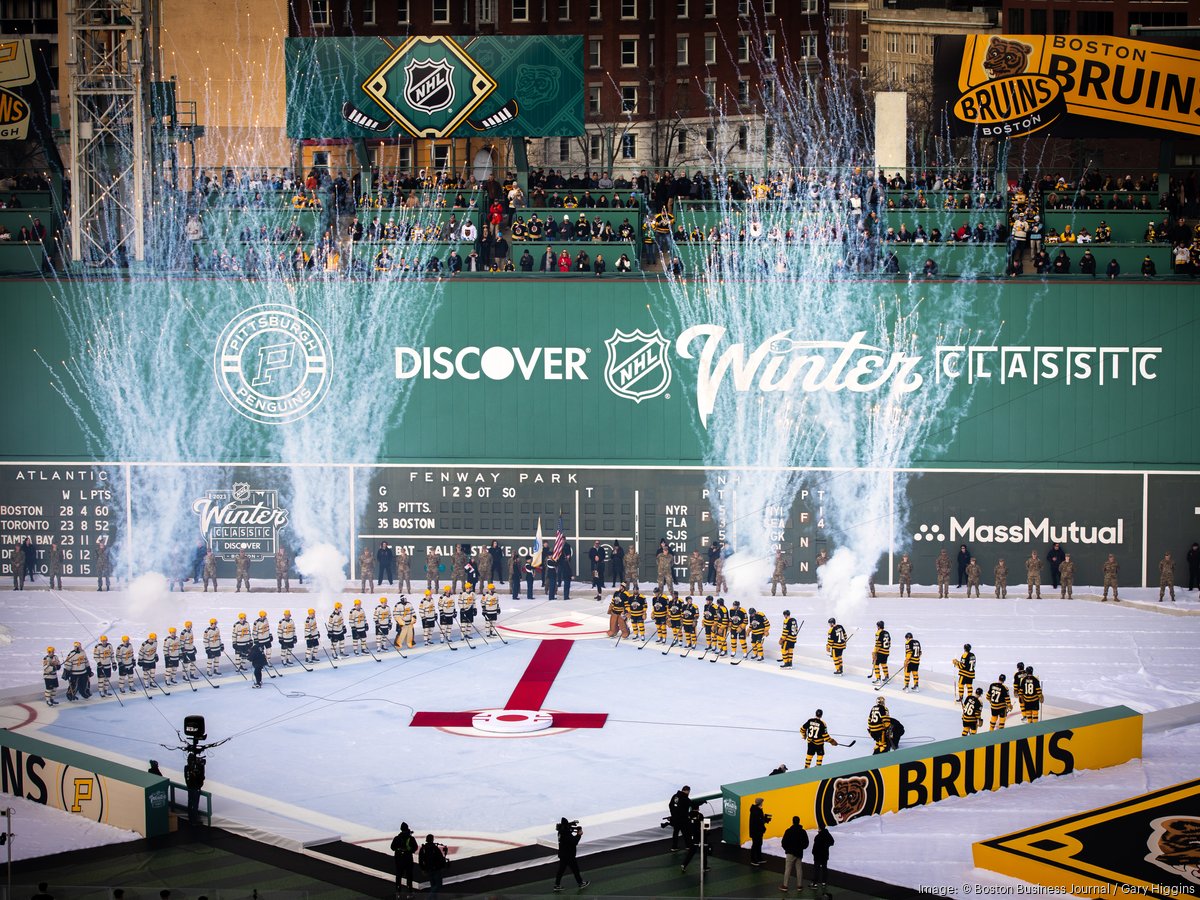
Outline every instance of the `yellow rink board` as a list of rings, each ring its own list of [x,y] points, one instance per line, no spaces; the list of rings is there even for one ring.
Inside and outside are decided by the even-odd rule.
[[[1137,796],[1105,808],[1092,810],[972,845],[975,866],[1080,897],[1142,896],[1166,898],[1193,897],[1200,893],[1200,779]]]
[[[1081,770],[1115,766],[1142,755],[1142,716],[1128,707],[1118,706],[901,750],[722,786],[725,841],[741,844],[748,839],[748,813],[755,797],[764,797],[764,809],[774,817],[767,827],[767,837],[780,836],[796,814],[806,829],[841,824],[857,818],[927,805],[954,796],[963,796]]]

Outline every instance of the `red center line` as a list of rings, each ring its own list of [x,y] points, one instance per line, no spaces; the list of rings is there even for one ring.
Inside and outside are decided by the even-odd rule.
[[[509,698],[504,708],[510,710],[540,710],[574,643],[568,640],[541,641],[532,658]]]

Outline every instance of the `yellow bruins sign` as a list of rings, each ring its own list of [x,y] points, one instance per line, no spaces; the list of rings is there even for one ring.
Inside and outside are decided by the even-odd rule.
[[[939,39],[935,68],[936,94],[947,112],[948,124],[957,133],[972,132],[985,137],[1023,137],[1060,124],[1079,134],[1116,123],[1200,135],[1200,50],[1104,36],[1039,35],[972,35]]]

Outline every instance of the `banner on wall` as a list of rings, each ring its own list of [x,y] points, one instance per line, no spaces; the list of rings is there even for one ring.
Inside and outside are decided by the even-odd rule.
[[[1106,36],[1042,35],[967,35],[938,37],[935,52],[935,103],[954,134],[1017,138],[1050,131],[1063,136],[1112,135],[1114,126],[1200,135],[1200,48],[1170,45]]]

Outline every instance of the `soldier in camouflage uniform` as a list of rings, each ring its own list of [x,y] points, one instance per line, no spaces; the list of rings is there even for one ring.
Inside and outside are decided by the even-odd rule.
[[[714,559],[715,583],[715,591],[718,593],[728,593],[729,589],[728,583],[724,575],[724,568],[726,560],[726,556],[722,547],[722,552]]]
[[[51,590],[55,589],[62,590],[62,567],[63,551],[56,539],[51,545],[49,552],[49,580]]]
[[[111,563],[109,543],[105,538],[98,538],[96,545],[96,567],[98,590],[104,590],[111,591]]]
[[[636,591],[639,587],[638,583],[638,579],[640,564],[640,556],[635,543],[631,544],[624,556],[624,579],[629,588]]]
[[[10,556],[11,569],[13,580],[13,590],[24,590],[25,555],[20,542],[15,540],[12,546],[12,550]]]
[[[247,591],[250,592],[249,569],[250,560],[244,548],[242,548],[235,559],[236,575],[236,587],[235,592],[240,592],[243,582]]]
[[[907,596],[911,599],[912,577],[913,565],[908,553],[903,553],[898,565],[900,596],[904,598],[907,589]]]
[[[980,594],[981,568],[976,559],[972,557],[966,569],[967,579],[967,597],[970,598],[972,587],[974,588],[976,598],[979,598]]]
[[[439,591],[440,587],[440,555],[435,552],[433,548],[429,548],[427,552],[426,561],[426,574],[427,588],[435,593]]]
[[[1004,559],[1000,558],[994,569],[995,589],[995,596],[999,599],[1004,599],[1007,595],[1007,567]]]
[[[1111,586],[1113,593],[1113,600],[1119,603],[1117,578],[1119,571],[1119,565],[1116,560],[1114,555],[1110,553],[1103,565],[1103,589],[1102,602],[1107,602],[1109,589]]]
[[[493,560],[491,555],[486,548],[481,545],[477,558],[476,567],[479,574],[479,578],[482,586],[492,583],[492,576]]]
[[[1073,585],[1075,570],[1075,564],[1068,552],[1059,566],[1060,588],[1060,599],[1070,599],[1073,595]]]
[[[375,557],[369,547],[364,547],[359,555],[360,579],[361,583],[360,590],[364,592],[374,592],[375,586],[374,578],[375,572]]]
[[[689,558],[689,593],[695,595],[699,595],[703,593],[703,580],[705,572],[705,562],[698,549],[693,551]]]
[[[945,548],[942,549],[935,562],[935,566],[938,592],[938,599],[949,598],[949,585],[951,566],[951,561]]]
[[[782,589],[782,595],[786,597],[786,590],[785,571],[787,563],[786,557],[781,549],[778,549],[775,555],[772,578],[770,584],[772,596],[775,596],[777,587]]]
[[[288,551],[281,545],[276,551],[274,558],[275,562],[275,572],[277,584],[277,592],[290,592],[290,562],[288,558]]]
[[[815,560],[815,568],[819,570],[823,566],[829,561],[830,556],[826,549],[821,549],[818,553]]]
[[[1036,590],[1036,598],[1041,599],[1040,589],[1041,583],[1042,560],[1036,551],[1032,551],[1030,557],[1025,561],[1025,565],[1027,572],[1027,599],[1033,599]]]
[[[396,558],[397,580],[397,588],[402,593],[410,593],[412,590],[410,578],[411,566],[411,558],[406,548],[400,548],[397,553]]]
[[[1174,564],[1171,552],[1166,552],[1163,558],[1159,563],[1159,572],[1160,576],[1159,585],[1159,602],[1163,602],[1164,594],[1169,589],[1171,602],[1175,602],[1174,583]]]
[[[665,538],[661,538],[656,553],[656,569],[658,583],[667,588],[673,588],[675,583],[673,573],[673,551]]]
[[[451,581],[451,592],[456,594],[459,590],[459,585],[465,583],[466,573],[467,555],[460,547],[456,547],[453,554],[453,558]]]
[[[214,592],[218,590],[216,573],[217,571],[217,560],[215,555],[210,548],[204,558],[202,573],[203,577],[203,592],[207,592],[210,580],[212,584]]]

